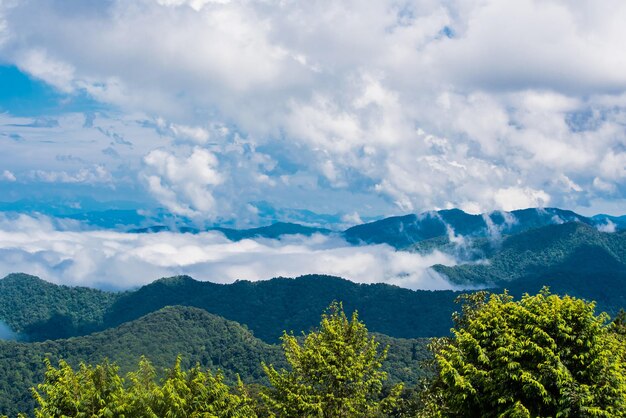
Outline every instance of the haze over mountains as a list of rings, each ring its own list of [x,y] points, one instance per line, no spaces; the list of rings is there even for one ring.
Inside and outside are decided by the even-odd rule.
[[[109,292],[84,288],[59,287],[30,276],[10,275],[1,281],[0,318],[14,330],[35,339],[79,335],[135,319],[166,306],[181,304],[203,308],[245,324],[264,340],[273,342],[284,329],[305,330],[316,323],[318,312],[334,299],[342,299],[348,308],[360,310],[374,331],[398,337],[427,337],[443,334],[450,326],[449,315],[452,311],[454,292],[413,291],[383,284],[361,285],[328,276],[310,275],[295,279],[277,279],[256,282],[240,281],[227,285],[196,281],[186,276],[160,280],[129,292]],[[558,210],[545,210],[526,217],[527,229],[520,223],[501,223],[511,234],[500,233],[494,238],[494,227],[486,228],[482,217],[466,216],[475,223],[466,225],[463,237],[441,228],[441,218],[429,215],[420,220],[416,217],[392,218],[347,230],[344,234],[361,233],[359,243],[384,239],[397,245],[408,237],[418,242],[397,253],[417,254],[437,252],[456,258],[458,264],[451,266],[436,264],[430,267],[457,289],[507,288],[515,293],[536,292],[543,286],[551,286],[555,292],[571,294],[598,301],[600,307],[613,313],[623,306],[626,293],[626,231],[604,232],[593,226],[594,220]],[[391,329],[385,318],[414,317],[420,314],[425,321],[395,323]],[[394,303],[382,307],[365,301],[378,298]],[[554,223],[558,216],[560,220],[569,215],[574,222]],[[455,214],[457,221],[465,213],[449,210],[444,215]],[[272,318],[289,318],[288,322],[272,323]],[[33,312],[31,304],[41,307]],[[549,224],[536,228],[532,227],[542,223]],[[56,334],[48,335],[50,329]]]
[[[390,261],[396,264],[393,273],[400,278],[415,274],[410,263],[401,263],[404,257],[417,257],[422,261],[435,260],[432,264],[418,267],[446,283],[449,289],[508,288],[514,293],[535,292],[546,284],[556,291],[597,300],[601,308],[613,312],[624,305],[626,270],[626,233],[622,218],[601,216],[587,218],[566,210],[548,208],[493,213],[486,215],[470,215],[456,209],[390,218],[353,227],[341,232],[287,223],[247,230],[213,228],[235,241],[274,242],[277,248],[288,248],[275,254],[276,260],[284,259],[286,264],[293,255],[294,237],[303,236],[310,240],[328,240],[327,236],[340,236],[354,246],[313,251],[312,256],[355,248],[396,248],[388,252],[400,257]],[[425,337],[439,335],[448,329],[454,293],[411,291],[382,284],[364,287],[327,276],[311,275],[296,280],[276,279],[265,282],[238,281],[228,286],[199,282],[185,276],[158,281],[130,292],[110,292],[87,289],[59,287],[28,276],[10,275],[0,282],[5,300],[0,317],[15,331],[35,340],[80,335],[132,320],[168,305],[184,304],[204,308],[211,307],[215,313],[246,324],[266,341],[274,341],[283,329],[304,330],[315,323],[317,313],[333,299],[342,299],[351,308],[362,310],[373,330],[397,337]],[[404,323],[403,328],[388,329],[379,318],[415,316],[416,312],[402,311],[404,301],[381,309],[369,317],[368,310],[376,308],[358,301],[382,296],[386,291],[390,300],[406,301],[407,310],[418,309],[422,315],[435,315],[430,319],[416,324]],[[313,319],[302,311],[280,311],[286,301],[305,297],[297,306],[310,306]],[[126,234],[134,236],[174,237],[171,232],[152,232],[147,230]],[[250,316],[232,306],[262,306],[269,305],[268,311],[251,311]],[[264,315],[292,319],[265,328],[255,325],[272,323]],[[49,311],[32,311],[32,303],[48,307]],[[219,283],[224,278],[203,276],[203,280]],[[199,231],[175,234],[179,237],[201,235]],[[437,258],[455,260],[450,264],[436,263]],[[244,246],[239,251],[254,251],[256,247]],[[424,306],[438,306],[435,313]],[[18,303],[10,295],[21,295]]]
[[[364,283],[384,282],[414,289],[459,289],[468,285],[461,281],[448,281],[433,265],[453,266],[489,256],[474,241],[486,239],[496,243],[509,236],[534,228],[571,221],[591,226],[599,231],[621,231],[625,225],[625,218],[603,216],[585,217],[570,211],[550,208],[473,215],[457,210],[445,210],[388,218],[343,229],[333,226],[323,227],[284,222],[250,229],[238,229],[217,226],[205,227],[191,226],[184,220],[169,226],[158,222],[137,229],[135,219],[144,216],[136,212],[108,212],[103,214],[71,215],[78,219],[7,213],[0,215],[0,276],[20,271],[40,276],[57,283],[92,286],[108,289],[125,289],[151,282],[154,278],[185,274],[204,280],[226,283],[239,279],[262,280],[277,276],[291,277],[307,274],[331,274]],[[104,219],[114,213],[118,222],[115,228],[103,229],[87,219]]]

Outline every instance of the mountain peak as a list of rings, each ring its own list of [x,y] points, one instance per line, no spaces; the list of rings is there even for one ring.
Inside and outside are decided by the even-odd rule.
[[[197,283],[199,282],[190,276],[186,275],[177,275],[179,276],[164,277],[157,280],[152,283],[153,284],[168,286],[181,286],[186,285],[192,283]]]

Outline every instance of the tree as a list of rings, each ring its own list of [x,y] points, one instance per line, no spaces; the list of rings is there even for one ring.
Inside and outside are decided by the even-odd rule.
[[[148,360],[141,358],[138,371],[127,374],[128,385],[118,374],[118,368],[105,360],[102,364],[94,367],[81,364],[77,373],[65,362],[60,360],[58,369],[54,367],[46,360],[47,369],[44,383],[40,384],[34,392],[35,398],[39,406],[35,411],[36,418],[72,417],[160,418],[180,418],[195,417],[218,418],[252,418],[256,417],[251,400],[245,392],[240,381],[235,393],[224,383],[221,373],[214,375],[209,371],[202,371],[198,365],[186,372],[180,368],[180,356],[160,385],[155,382],[156,373]]]
[[[198,365],[188,371],[182,371],[180,365],[181,360],[179,356],[174,366],[168,372],[161,387],[154,390],[154,404],[152,408],[155,418],[217,417],[222,418],[253,418],[257,416],[240,380],[237,389],[238,393],[231,393],[230,387],[223,383],[221,372],[214,375],[209,371],[203,372]]]
[[[304,335],[302,345],[293,334],[283,333],[282,346],[291,370],[275,370],[272,365],[262,364],[272,387],[261,392],[261,396],[272,412],[281,417],[374,417],[393,407],[402,389],[401,385],[394,386],[386,397],[382,396],[383,382],[387,377],[385,372],[381,371],[381,366],[387,355],[387,349],[378,352],[378,343],[370,336],[364,324],[358,320],[358,316],[355,311],[349,321],[340,303],[333,303],[322,316],[319,330]]]
[[[48,418],[64,416],[71,417],[81,416],[98,417],[110,417],[119,416],[123,409],[123,381],[119,376],[117,367],[105,360],[102,364],[92,367],[81,364],[77,373],[64,361],[60,360],[58,370],[46,359],[45,382],[38,385],[37,390],[33,390],[33,395],[40,406],[35,412],[36,418]]]
[[[545,289],[536,296],[525,295],[518,302],[506,293],[487,296],[483,293],[465,298],[469,303],[461,316],[457,316],[452,338],[436,340],[433,347],[438,373],[425,398],[422,415],[432,417],[530,417],[540,416],[563,417],[611,417],[624,416],[626,412],[626,370],[623,357],[624,345],[610,326],[606,314],[595,315],[595,305],[569,296],[559,297]]]

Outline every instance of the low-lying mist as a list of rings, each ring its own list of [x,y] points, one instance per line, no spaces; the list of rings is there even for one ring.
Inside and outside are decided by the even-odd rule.
[[[0,214],[0,276],[15,272],[28,273],[59,284],[91,286],[108,289],[124,289],[146,284],[160,277],[187,274],[197,279],[227,284],[238,279],[259,280],[280,276],[293,277],[305,274],[326,274],[339,276],[360,283],[382,282],[412,289],[438,290],[456,288],[429,267],[435,264],[455,265],[456,261],[452,256],[436,251],[426,254],[420,254],[398,251],[386,245],[353,246],[337,236],[314,235],[310,237],[288,236],[278,240],[268,239],[251,239],[233,242],[216,232],[207,232],[194,235],[169,232],[146,234],[134,234],[105,230],[86,230],[79,224],[66,223],[60,227],[55,219],[22,215],[12,218]]]
[[[0,321],[0,340],[17,340],[19,339],[19,335],[12,330],[7,324],[2,321]]]

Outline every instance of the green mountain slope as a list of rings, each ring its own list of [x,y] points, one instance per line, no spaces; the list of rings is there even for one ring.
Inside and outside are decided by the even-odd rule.
[[[196,281],[186,276],[161,279],[133,291],[118,293],[53,285],[31,276],[11,275],[0,281],[0,321],[6,322],[13,330],[26,335],[32,341],[78,336],[105,329],[136,319],[169,305],[193,306],[244,324],[259,338],[269,343],[276,343],[284,330],[305,331],[318,324],[319,313],[334,300],[342,300],[347,311],[358,310],[371,331],[401,338],[415,338],[447,335],[451,326],[450,314],[456,309],[453,301],[458,293],[449,291],[414,291],[384,284],[365,285],[330,276],[310,275],[293,279],[279,278],[256,282],[241,281],[227,285]],[[545,285],[551,286],[554,292],[567,293],[599,302],[601,308],[614,312],[626,304],[626,232],[606,233],[584,223],[577,222],[558,225],[550,225],[505,237],[500,241],[477,237],[461,247],[441,237],[423,241],[411,248],[416,251],[431,251],[436,248],[446,251],[463,251],[462,257],[472,262],[451,267],[435,266],[435,270],[446,275],[454,283],[468,287],[505,287],[516,292],[535,292]]]
[[[27,335],[34,340],[44,340],[50,338],[62,338],[75,335],[86,334],[103,328],[103,320],[104,314],[123,293],[114,293],[81,287],[59,286],[26,274],[10,274],[0,281],[0,319],[5,322],[16,332]]]
[[[568,223],[560,225],[552,225],[532,230],[505,238],[500,245],[486,261],[449,267],[438,265],[435,270],[445,275],[453,282],[457,284],[496,287],[505,287],[517,293],[535,292],[545,285],[550,286],[555,293],[565,293],[597,301],[601,308],[613,312],[626,305],[626,232],[608,233],[598,231],[595,227],[580,223]],[[480,242],[477,246],[484,246],[484,242]]]
[[[248,382],[259,382],[262,378],[261,361],[283,364],[282,354],[278,346],[271,346],[257,339],[241,325],[195,308],[183,307],[167,307],[139,319],[102,332],[80,337],[35,343],[27,343],[0,341],[0,414],[13,414],[20,410],[28,409],[32,404],[29,388],[42,380],[44,368],[43,359],[47,357],[55,363],[62,357],[75,367],[80,362],[95,363],[107,358],[119,364],[123,372],[135,369],[140,356],[145,355],[159,368],[171,367],[178,353],[183,356],[183,366],[188,367],[196,363],[215,369],[222,369],[227,379],[233,381],[237,372]]]
[[[319,323],[319,314],[334,300],[343,301],[347,311],[357,309],[370,330],[399,338],[414,338],[447,335],[451,326],[450,314],[454,309],[455,292],[414,291],[384,284],[360,285],[337,277],[312,275],[291,279],[280,278],[257,282],[241,281],[227,285],[198,281],[186,276],[182,276],[158,280],[135,291],[115,293],[53,285],[31,276],[12,275],[0,281],[0,319],[8,323],[14,331],[26,334],[29,340],[36,341],[82,335],[98,330],[106,329],[141,317],[169,305],[194,306],[246,325],[258,337],[267,342],[276,343],[284,330],[306,331]]]
[[[159,280],[134,292],[123,295],[114,303],[105,318],[107,324],[114,325],[134,319],[167,305],[179,305],[194,306],[246,325],[258,337],[267,342],[276,342],[284,330],[305,331],[318,324],[320,314],[333,300],[342,301],[347,311],[358,310],[360,317],[367,325],[369,330],[396,337],[413,338],[447,335],[452,325],[450,316],[454,309],[455,292],[414,291],[384,284],[365,285],[330,276],[309,275],[293,279],[278,278],[266,281],[253,282],[241,281],[228,285],[220,285],[208,282],[200,282],[184,276]]]
[[[0,414],[14,415],[19,411],[29,410],[34,406],[28,389],[42,380],[44,368],[43,359],[50,358],[55,364],[61,357],[75,367],[79,362],[98,363],[107,358],[117,363],[123,373],[135,369],[140,356],[145,354],[158,369],[171,367],[177,355],[183,355],[183,366],[188,367],[198,363],[213,370],[220,369],[224,372],[227,380],[233,383],[238,373],[246,383],[265,383],[260,362],[271,363],[278,367],[286,367],[281,348],[277,345],[270,345],[254,337],[245,327],[197,308],[175,306],[167,307],[136,320],[102,332],[80,337],[35,343],[27,343],[0,341]],[[390,345],[388,360],[383,366],[390,376],[390,382],[404,381],[414,385],[422,374],[421,362],[428,357],[424,340],[405,340],[376,335],[383,346]]]

